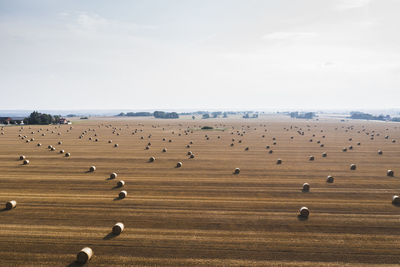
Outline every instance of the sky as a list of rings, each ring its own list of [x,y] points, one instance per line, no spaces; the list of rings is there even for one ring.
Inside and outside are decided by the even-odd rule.
[[[164,0],[67,0],[0,0],[0,91],[2,98],[0,109],[81,109],[124,109],[128,110],[173,109],[205,110],[210,109],[242,110],[301,109],[366,109],[399,108],[400,90],[400,0]]]

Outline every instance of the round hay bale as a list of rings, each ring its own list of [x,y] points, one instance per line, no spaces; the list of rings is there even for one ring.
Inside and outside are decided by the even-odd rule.
[[[123,187],[125,184],[126,183],[122,180],[121,180],[117,182],[117,187]]]
[[[178,162],[176,165],[177,169],[178,168],[182,167],[182,162]]]
[[[245,151],[248,151],[249,149],[249,147],[247,147],[246,146]]]
[[[120,191],[119,195],[118,195],[120,199],[122,199],[126,197],[127,195],[127,191],[123,190],[121,191]]]
[[[186,145],[186,148],[190,148],[191,147],[188,143],[188,145]]]
[[[351,164],[350,166],[350,170],[356,170],[356,165],[355,164]]]
[[[327,176],[326,182],[329,183],[333,183],[334,181],[334,177],[333,177],[329,175],[330,176]]]
[[[60,141],[59,140],[58,145],[61,145],[63,143]]]
[[[327,152],[323,152],[322,155],[322,157],[327,157]]]
[[[378,155],[382,155],[383,154],[382,150],[378,150]]]
[[[392,143],[395,143],[397,141],[394,139],[393,138]]]
[[[5,205],[6,210],[10,210],[16,207],[17,203],[15,200],[11,200],[11,201],[6,202],[6,207]]]
[[[188,150],[187,155],[191,156],[189,155],[192,155],[192,153],[193,152],[189,151]]]
[[[190,157],[192,159],[196,156],[193,154],[191,154]]]
[[[95,166],[91,166],[89,169],[90,172],[94,172],[96,169],[96,167]]]
[[[267,144],[266,149],[270,149],[270,146],[268,145]]]
[[[168,149],[164,148],[163,147],[162,152],[167,152],[167,150]]]
[[[309,217],[310,212],[308,208],[306,207],[301,207],[299,211],[299,216],[306,218]]]
[[[119,145],[118,144],[114,144],[114,146],[116,149]]]
[[[52,146],[51,151],[55,151],[56,149],[57,148],[53,147]]]
[[[58,153],[62,154],[66,151],[62,150],[59,150],[61,151]]]
[[[281,159],[277,159],[276,164],[279,164],[277,165],[282,164],[282,160]]]
[[[151,148],[148,146],[146,146],[145,149],[148,150]]]
[[[28,165],[30,163],[29,160],[25,159],[23,162],[24,165]]]
[[[305,192],[309,192],[310,189],[310,185],[308,183],[304,183],[303,186],[302,191]]]
[[[68,152],[65,154],[65,157],[70,157],[71,154]]]
[[[392,198],[392,203],[395,205],[400,205],[400,197],[398,195],[394,195]]]
[[[394,171],[392,170],[387,170],[387,176],[393,177],[394,175]]]
[[[272,154],[273,152],[273,150],[269,150],[269,152],[267,153]]]
[[[343,148],[342,150],[343,152],[347,152],[347,148]]]
[[[155,160],[155,156],[154,158],[153,156],[149,158],[149,162],[154,162]]]
[[[38,143],[37,146],[40,147],[41,145],[41,143]]]
[[[310,157],[309,155],[309,161],[314,161],[315,157],[311,155]]]
[[[353,146],[349,146],[349,150],[352,150],[353,148]]]
[[[93,252],[91,248],[87,247],[84,247],[77,255],[77,262],[80,264],[84,264],[88,262],[92,257],[93,256]]]
[[[21,160],[23,160],[27,158],[23,155],[22,155],[18,158]]]
[[[112,143],[112,140],[109,140],[108,143]]]
[[[358,141],[357,146],[360,146],[362,144],[359,142]]]
[[[240,172],[240,168],[235,168],[234,173],[235,174],[239,174]]]
[[[119,222],[115,224],[112,229],[112,233],[115,235],[119,235],[123,232],[124,228],[124,224],[120,222]]]
[[[112,179],[118,178],[116,177],[118,176],[117,173],[113,172],[115,173],[111,173],[109,178]]]

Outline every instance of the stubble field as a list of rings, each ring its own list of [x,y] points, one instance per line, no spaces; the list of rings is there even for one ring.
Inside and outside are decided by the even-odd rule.
[[[392,205],[392,196],[400,193],[400,133],[397,124],[380,122],[325,120],[316,121],[292,120],[282,117],[264,116],[258,119],[176,120],[138,119],[120,120],[109,118],[77,122],[72,125],[44,126],[4,127],[0,136],[0,206],[0,266],[79,266],[75,261],[77,252],[87,245],[93,249],[94,255],[87,266],[319,266],[400,265],[400,207]],[[126,228],[118,237],[110,234],[112,225],[122,221]],[[304,205],[311,211],[308,219],[298,218],[298,211]],[[17,200],[17,208],[10,210],[2,209],[8,200]],[[122,189],[129,193],[123,200],[116,197]],[[306,182],[311,185],[310,192],[302,192],[302,185]],[[24,166],[19,158],[23,154],[31,162]],[[119,179],[126,182],[123,188],[115,187]],[[328,175],[334,176],[334,183],[325,182]],[[386,172],[390,169],[394,171],[394,177],[387,177]],[[119,175],[116,179],[108,179],[113,171]],[[199,130],[206,125],[219,129]],[[96,166],[96,172],[87,172],[92,165]],[[195,158],[189,158],[187,151],[192,151]],[[350,164],[356,164],[356,170],[350,170]],[[240,168],[240,174],[233,174],[235,168]],[[49,145],[55,146],[55,151],[48,150]],[[182,168],[176,168],[177,162],[182,162]],[[151,156],[155,157],[155,162],[148,162]],[[277,159],[281,159],[283,164],[276,164]],[[314,161],[308,160],[311,155],[315,157]]]

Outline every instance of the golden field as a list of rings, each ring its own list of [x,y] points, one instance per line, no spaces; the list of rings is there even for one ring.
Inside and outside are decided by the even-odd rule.
[[[306,121],[266,115],[256,119],[241,119],[237,118],[201,120],[185,118],[174,120],[100,118],[96,120],[74,121],[73,125],[51,126],[5,126],[0,137],[0,205],[10,200],[17,200],[17,208],[10,210],[0,209],[0,266],[79,266],[75,261],[77,252],[89,245],[95,254],[86,266],[323,266],[400,265],[400,208],[392,204],[392,196],[400,193],[400,131],[396,123],[358,121],[344,121],[332,119]],[[123,222],[126,228],[118,237],[109,233],[116,222]],[[298,211],[303,205],[311,209],[308,220],[298,218]],[[116,199],[121,189],[129,192],[125,199]],[[302,192],[302,185],[306,182],[311,185],[310,192]],[[19,158],[23,154],[31,162],[24,166]],[[118,180],[125,180],[124,188],[115,187]],[[328,175],[335,177],[334,183],[325,182]],[[390,169],[394,171],[394,177],[387,177],[386,172]],[[119,175],[116,179],[108,179],[113,171]],[[206,125],[219,129],[199,130]],[[96,172],[87,172],[92,165],[96,166]],[[233,174],[234,168],[240,168],[240,175]],[[195,157],[190,160],[187,151],[192,151]],[[356,164],[357,170],[350,170],[350,164]],[[48,150],[49,145],[55,146],[55,151]],[[354,146],[343,153],[343,147]],[[182,162],[182,168],[176,168],[177,162]],[[155,162],[148,162],[151,156],[155,157]],[[328,153],[326,159],[321,156],[322,152]],[[282,159],[282,164],[276,164],[277,158]],[[316,158],[309,162],[310,154]],[[87,131],[81,140],[78,136]],[[71,153],[70,157],[63,156],[67,152]],[[185,147],[192,141],[191,148]]]

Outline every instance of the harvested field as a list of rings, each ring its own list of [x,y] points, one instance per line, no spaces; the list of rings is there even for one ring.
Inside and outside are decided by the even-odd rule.
[[[18,202],[16,208],[10,210],[0,209],[0,266],[80,266],[75,263],[76,255],[83,247],[90,247],[94,254],[87,266],[310,266],[400,265],[400,207],[392,204],[392,197],[400,192],[400,144],[391,140],[400,140],[399,126],[395,123],[356,121],[341,122],[333,119],[316,121],[293,120],[283,117],[261,116],[257,119],[193,120],[186,118],[176,120],[132,119],[117,120],[112,118],[76,122],[72,125],[44,126],[4,127],[4,135],[0,135],[0,199],[4,208],[7,201],[14,200]],[[120,235],[113,235],[110,230],[119,221],[126,227]],[[304,206],[311,210],[308,219],[298,218],[299,209]],[[109,178],[113,172],[126,184],[122,187],[115,186],[118,180]],[[190,149],[197,157],[189,159],[187,145],[192,141]],[[129,193],[122,199],[116,198],[122,189]],[[24,166],[19,156],[23,154],[30,163]],[[311,187],[309,192],[302,192],[304,182]],[[328,175],[335,177],[334,183],[325,182]],[[205,125],[213,126],[216,130],[200,130]],[[70,153],[70,158],[60,153],[60,149]],[[387,170],[393,170],[394,177],[387,176]],[[96,166],[96,171],[88,172],[90,166]],[[240,174],[234,174],[235,168],[240,168]],[[358,167],[350,171],[350,163]],[[182,167],[176,168],[177,162],[182,162]],[[353,146],[345,152],[341,149]],[[280,158],[283,164],[275,164]],[[46,148],[51,145],[56,151]],[[325,151],[329,156],[321,157]]]

